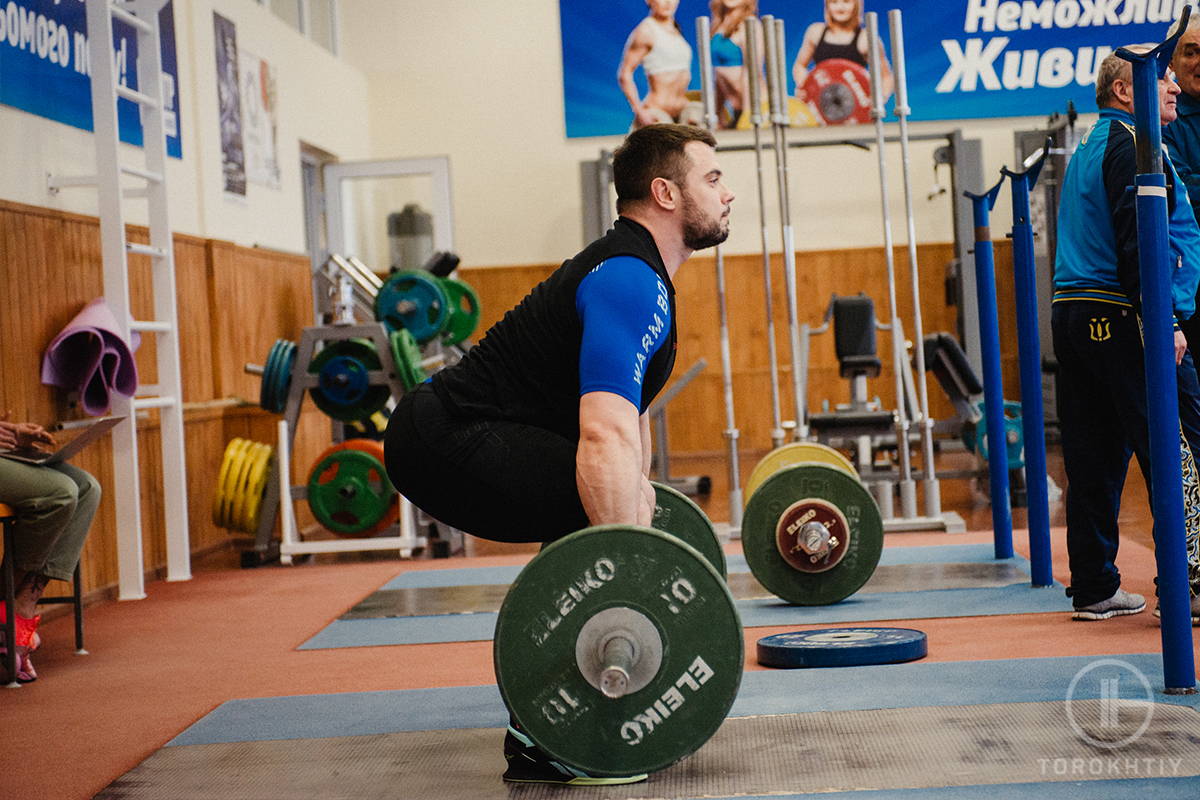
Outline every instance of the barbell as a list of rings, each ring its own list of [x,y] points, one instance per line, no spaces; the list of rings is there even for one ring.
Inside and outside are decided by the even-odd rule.
[[[791,443],[769,453],[757,464],[747,485],[748,497],[741,528],[743,551],[752,574],[767,589],[789,603],[800,605],[825,605],[839,602],[859,590],[870,578],[879,563],[883,545],[882,516],[875,501],[845,457],[833,449],[816,443]]]

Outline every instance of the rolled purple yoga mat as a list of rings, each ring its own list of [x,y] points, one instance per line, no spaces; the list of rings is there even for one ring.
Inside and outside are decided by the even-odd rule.
[[[132,347],[121,337],[115,316],[101,296],[86,305],[52,341],[44,353],[41,378],[43,383],[78,392],[83,410],[90,416],[100,416],[109,412],[113,392],[129,397],[133,396],[138,386],[138,374],[133,354],[141,340],[134,333]]]

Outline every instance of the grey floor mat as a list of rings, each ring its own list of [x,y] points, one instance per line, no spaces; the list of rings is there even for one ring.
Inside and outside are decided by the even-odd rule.
[[[341,616],[341,620],[494,612],[498,611],[508,589],[507,585],[492,584],[446,587],[419,587],[377,591],[358,603]],[[879,566],[860,593],[868,593],[968,588],[990,588],[1028,581],[1028,575],[1013,563],[923,563]],[[739,572],[728,575],[728,584],[736,600],[747,600],[773,597],[749,572]]]
[[[1095,700],[1073,702],[1071,712],[1084,731],[1106,730],[1107,741],[1132,740],[1114,750],[1084,740],[1074,729],[1063,701],[834,712],[731,718],[698,753],[636,785],[596,789],[502,784],[501,730],[467,729],[396,733],[338,738],[282,740],[164,747],[96,796],[102,800],[173,799],[221,800],[425,798],[443,800],[478,800],[486,798],[620,800],[665,800],[796,794],[855,790],[997,785],[996,797],[1004,797],[1003,784],[1193,776],[1200,773],[1200,714],[1190,708],[1155,703],[1148,720],[1144,708],[1126,707],[1114,716],[1112,703]]]

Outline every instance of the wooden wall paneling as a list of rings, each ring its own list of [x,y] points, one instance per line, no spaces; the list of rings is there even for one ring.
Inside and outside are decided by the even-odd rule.
[[[726,447],[721,432],[725,426],[714,259],[702,253],[685,264],[675,278],[679,310],[678,375],[701,356],[709,367],[676,397],[669,412],[671,449],[680,452],[720,452]],[[725,261],[736,420],[744,449],[769,448],[771,420],[769,371],[761,256],[750,254],[727,256]],[[833,292],[849,296],[864,291],[875,301],[877,317],[884,322],[889,319],[886,264],[881,247],[799,252],[796,258],[799,321],[817,327]],[[523,297],[531,286],[554,270],[554,265],[463,269],[463,277],[478,290],[484,310],[481,320],[483,330]],[[951,243],[930,243],[917,247],[924,333],[957,332],[957,309],[944,304],[944,283],[947,263],[954,257]],[[849,383],[838,375],[832,332],[812,338],[809,357],[808,408],[817,411],[825,399],[832,405],[849,401]],[[788,315],[782,255],[772,255],[772,299],[783,419],[794,417]],[[898,311],[910,342],[913,337],[907,246],[894,248]],[[877,349],[885,366],[879,377],[868,382],[868,395],[887,405],[894,405],[890,333],[878,331]],[[1016,338],[1010,335],[1012,308],[1010,259],[1006,242],[997,246],[998,293],[1005,326],[1001,333],[1006,345]],[[953,415],[953,408],[931,374],[926,376],[932,414],[939,419]],[[1006,376],[1015,375],[1015,354],[1005,353]]]
[[[231,243],[213,240],[208,243],[210,269],[209,282],[215,390],[219,396],[234,396],[252,400],[258,398],[260,379],[243,371],[246,363],[263,364],[275,339],[285,338],[298,342],[303,327],[313,324],[313,312],[310,262],[306,256],[287,254],[254,248],[241,248]]]
[[[176,270],[185,402],[219,399],[219,379],[256,400],[259,381],[241,371],[244,361],[262,361],[277,335],[297,339],[301,327],[312,319],[311,290],[307,258],[179,235],[175,236]],[[70,406],[63,391],[39,383],[42,350],[87,302],[104,293],[98,219],[0,200],[0,295],[5,313],[0,314],[0,413],[11,407],[15,417],[46,423],[80,416],[79,410]],[[227,442],[225,418],[241,419],[242,434],[274,442],[276,417],[256,408],[191,410],[184,419],[188,451],[189,521],[193,551],[222,545],[230,535],[212,524],[210,514],[215,473]],[[113,475],[110,442],[101,441],[80,455],[75,462],[100,480],[104,497],[84,550],[82,575],[85,592],[117,585],[116,526],[111,495],[119,476]],[[161,490],[161,462],[157,411],[138,423],[145,566],[150,571],[165,565],[165,539]],[[296,474],[304,474],[329,440],[328,420],[314,408],[302,413],[294,459]],[[130,263],[131,299],[135,318],[154,318],[148,259],[134,256]],[[154,337],[148,334],[136,357],[142,383],[155,382]],[[229,332],[238,335],[250,328],[261,341],[229,347]],[[146,229],[130,228],[131,240],[145,241]],[[305,509],[297,509],[303,525]]]
[[[208,287],[208,256],[204,241],[193,237],[176,235],[174,243],[179,340],[184,402],[192,402],[213,399],[222,396],[215,391],[211,332],[213,316]]]

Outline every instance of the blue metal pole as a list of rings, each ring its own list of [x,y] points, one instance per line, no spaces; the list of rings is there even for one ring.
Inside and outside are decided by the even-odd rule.
[[[1165,687],[1168,694],[1194,694],[1196,685],[1187,575],[1178,407],[1172,324],[1171,268],[1168,245],[1166,178],[1162,159],[1158,80],[1163,76],[1174,49],[1176,35],[1145,54],[1136,54],[1122,48],[1117,54],[1132,64],[1137,156],[1136,200],[1140,269],[1152,491]],[[1190,10],[1186,5],[1177,30],[1184,31]]]
[[[1012,527],[1007,451],[1004,427],[1004,408],[997,305],[994,274],[994,251],[990,230],[989,214],[1004,182],[1003,178],[984,194],[963,193],[972,200],[975,229],[975,250],[976,287],[985,395],[985,420],[988,442],[989,475],[995,558],[1000,559],[1013,558]]]
[[[1032,585],[1036,587],[1047,587],[1053,584],[1044,428],[1043,390],[1037,304],[1033,233],[1030,217],[1029,192],[1035,182],[1049,150],[1047,146],[1038,162],[1020,174],[1003,168],[1002,174],[1011,179],[1013,195],[1012,205],[1013,221],[1012,236],[1022,418],[1023,422],[1028,529]]]

